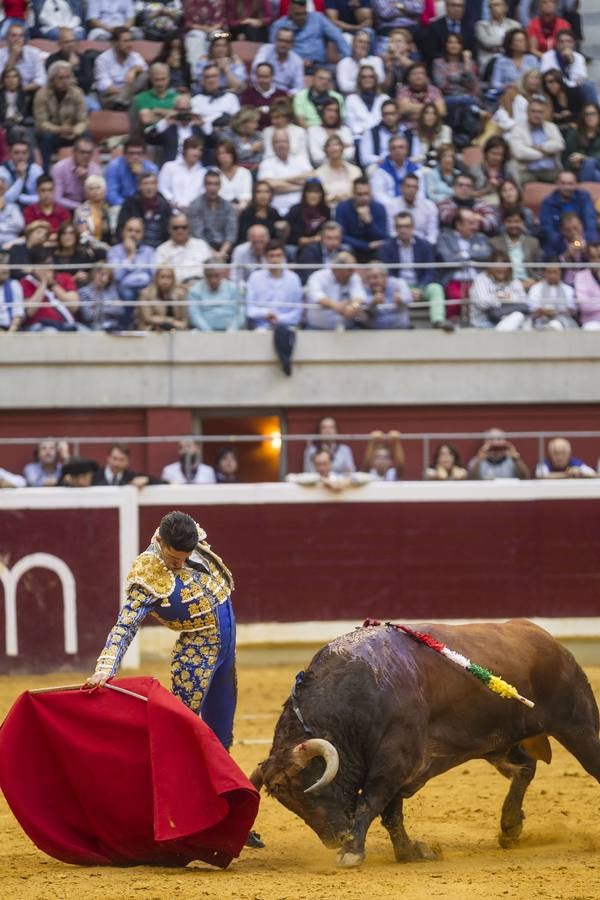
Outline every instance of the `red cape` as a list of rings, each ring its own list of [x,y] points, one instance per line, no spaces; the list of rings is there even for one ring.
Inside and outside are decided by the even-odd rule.
[[[184,865],[193,860],[201,860],[223,868],[240,853],[258,810],[259,795],[207,725],[152,677],[114,679],[110,682],[147,697],[148,702],[107,689],[62,691],[21,695],[10,710],[0,730],[0,785],[16,818],[37,846],[52,857],[72,864],[111,865],[135,864]]]

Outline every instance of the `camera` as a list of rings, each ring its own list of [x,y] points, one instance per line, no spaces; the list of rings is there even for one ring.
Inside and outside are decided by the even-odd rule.
[[[185,112],[184,111],[176,113],[176,120],[182,123],[187,124],[192,120],[192,116],[191,112]]]

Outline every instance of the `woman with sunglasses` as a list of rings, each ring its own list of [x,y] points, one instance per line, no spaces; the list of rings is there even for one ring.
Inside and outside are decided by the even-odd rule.
[[[600,110],[598,106],[590,103],[585,105],[580,115],[577,127],[570,129],[566,136],[566,147],[562,158],[566,166],[577,175],[578,181],[583,182],[600,182]]]
[[[584,100],[579,86],[570,87],[566,84],[562,73],[557,69],[549,69],[542,75],[542,84],[544,93],[548,99],[552,109],[552,121],[559,129],[565,138],[579,119]]]

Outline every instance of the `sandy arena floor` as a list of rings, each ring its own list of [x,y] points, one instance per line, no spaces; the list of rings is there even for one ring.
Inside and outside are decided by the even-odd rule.
[[[256,826],[269,846],[263,851],[247,851],[224,872],[204,866],[179,870],[140,867],[131,869],[75,868],[56,862],[38,851],[21,831],[5,803],[0,798],[0,898],[97,900],[230,898],[244,900],[350,900],[362,897],[459,900],[509,898],[580,900],[600,899],[600,786],[561,748],[553,743],[554,759],[550,768],[541,763],[525,804],[527,818],[520,848],[502,851],[496,840],[500,809],[508,783],[487,764],[474,761],[429,783],[407,806],[407,828],[412,837],[441,845],[444,859],[436,862],[395,865],[388,837],[378,822],[373,825],[367,841],[367,859],[362,869],[346,871],[336,868],[335,853],[324,848],[309,829],[274,800],[264,798]],[[243,667],[239,673],[240,696],[236,733],[237,739],[270,738],[279,710],[299,666]],[[75,682],[78,678],[63,673],[37,678],[0,677],[0,717],[4,716],[15,697],[28,687]],[[269,748],[237,742],[234,757],[248,773]],[[587,670],[596,694],[600,699],[600,667]],[[167,667],[153,672],[168,686]]]

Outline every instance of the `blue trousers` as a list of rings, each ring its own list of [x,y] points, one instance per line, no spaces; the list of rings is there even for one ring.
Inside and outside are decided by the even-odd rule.
[[[203,720],[213,731],[226,749],[231,746],[233,739],[233,721],[237,699],[237,685],[235,663],[235,622],[231,600],[216,605],[217,623],[217,632],[182,632],[174,647],[171,660],[172,692],[177,696],[194,712],[201,715]]]

